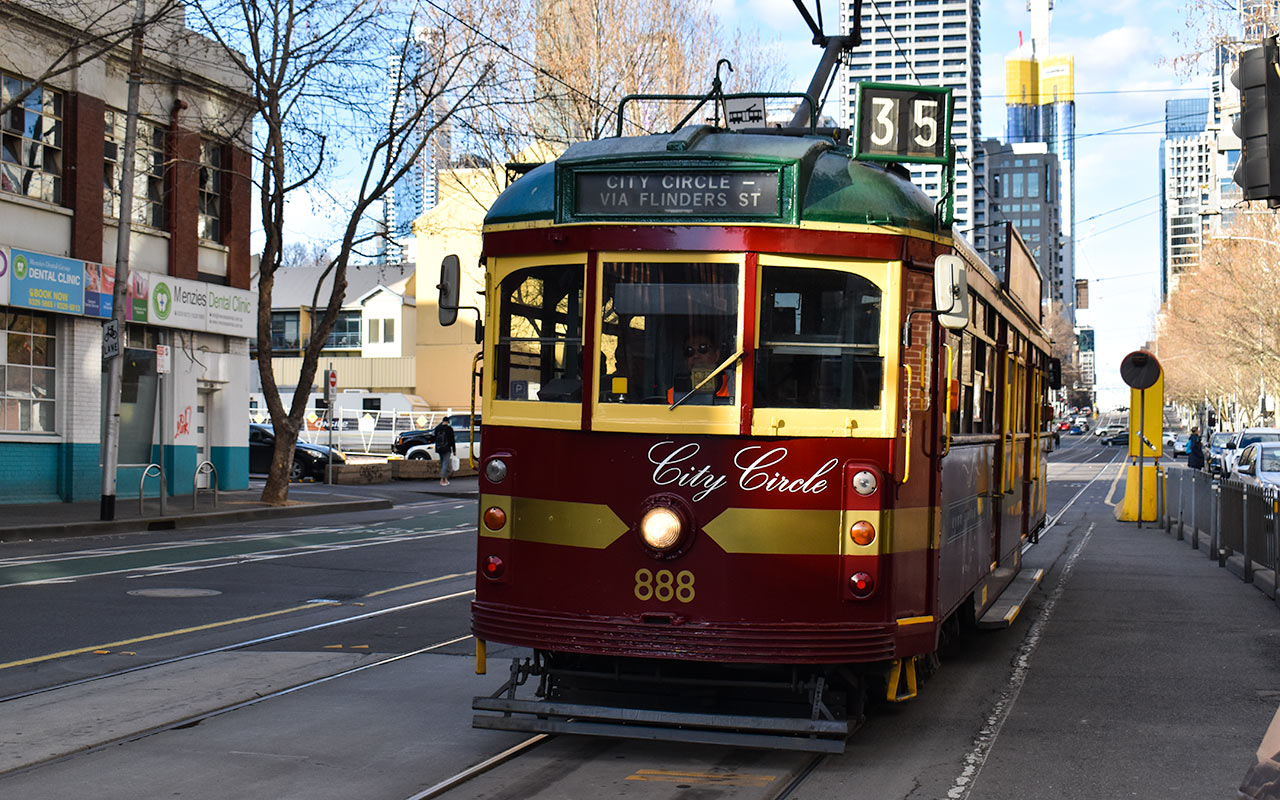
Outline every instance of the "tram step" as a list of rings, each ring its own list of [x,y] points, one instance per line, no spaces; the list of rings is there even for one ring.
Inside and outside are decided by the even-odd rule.
[[[1012,624],[1033,590],[1039,585],[1044,573],[1043,569],[1021,571],[991,605],[977,622],[979,628],[993,629],[1006,628]]]
[[[556,733],[590,735],[618,738],[698,743],[840,754],[845,748],[845,740],[851,732],[850,722],[843,721],[663,711],[495,697],[474,697],[472,710],[500,712],[501,716],[475,714],[472,727],[533,733]]]

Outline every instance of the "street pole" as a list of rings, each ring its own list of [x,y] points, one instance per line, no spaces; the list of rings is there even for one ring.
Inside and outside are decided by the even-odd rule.
[[[1138,457],[1138,528],[1141,529],[1143,525],[1144,510],[1143,495],[1144,450],[1146,441],[1145,432],[1145,388],[1139,391],[1140,401],[1138,447],[1139,452]]]
[[[114,520],[119,456],[120,410],[124,344],[128,341],[125,332],[125,303],[129,278],[129,259],[137,130],[143,46],[143,27],[145,19],[145,0],[136,0],[129,75],[124,152],[120,160],[121,170],[115,281],[113,289],[112,319],[121,343],[116,355],[108,360],[103,468],[101,489],[100,520]]]

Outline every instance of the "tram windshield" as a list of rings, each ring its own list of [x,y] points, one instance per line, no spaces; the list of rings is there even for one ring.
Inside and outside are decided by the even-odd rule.
[[[883,376],[883,358],[879,350],[882,291],[861,275],[828,269],[787,267],[766,267],[762,270],[760,336],[755,369],[754,401],[757,407],[832,409],[879,409]]]
[[[735,403],[735,382],[732,368],[715,371],[737,351],[739,263],[695,262],[609,262],[603,263],[600,402],[612,403],[671,404],[717,405]]]

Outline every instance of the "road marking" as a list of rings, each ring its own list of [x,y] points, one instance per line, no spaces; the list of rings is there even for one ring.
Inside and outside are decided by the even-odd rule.
[[[474,588],[412,602],[398,606],[365,613],[356,616],[323,622],[300,629],[266,636],[253,640],[215,648],[197,653],[165,660],[157,664],[172,663],[191,658],[269,642],[302,633],[320,630],[450,600],[475,594]],[[303,605],[296,607],[194,627],[144,636],[118,642],[97,645],[6,663],[0,663],[0,670],[86,653],[96,650],[202,631],[249,621],[254,621],[314,608],[313,606]],[[468,635],[432,647],[436,647],[472,638]]]
[[[963,758],[964,767],[946,796],[951,800],[965,800],[974,786],[985,763],[993,749],[1004,724],[1010,716],[1029,673],[1031,658],[1038,646],[1050,619],[1080,556],[1096,527],[1096,523],[1091,523],[1065,564],[1056,586],[1027,632],[1014,661],[1014,667],[1004,690],[975,738],[973,749]]]
[[[279,616],[305,610],[310,610],[310,606],[303,605],[296,607],[197,626],[138,637],[49,654],[0,664],[0,670],[27,665],[78,655],[149,641],[197,632]]]
[[[440,576],[434,578],[380,590],[363,595],[365,599],[375,597],[397,591],[431,584],[446,580],[457,578],[475,576],[474,570],[462,573],[457,573]]]

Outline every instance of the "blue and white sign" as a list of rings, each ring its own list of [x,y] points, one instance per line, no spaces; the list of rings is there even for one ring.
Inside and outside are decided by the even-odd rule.
[[[50,255],[15,249],[10,249],[10,305],[65,314],[84,315],[84,262]]]

